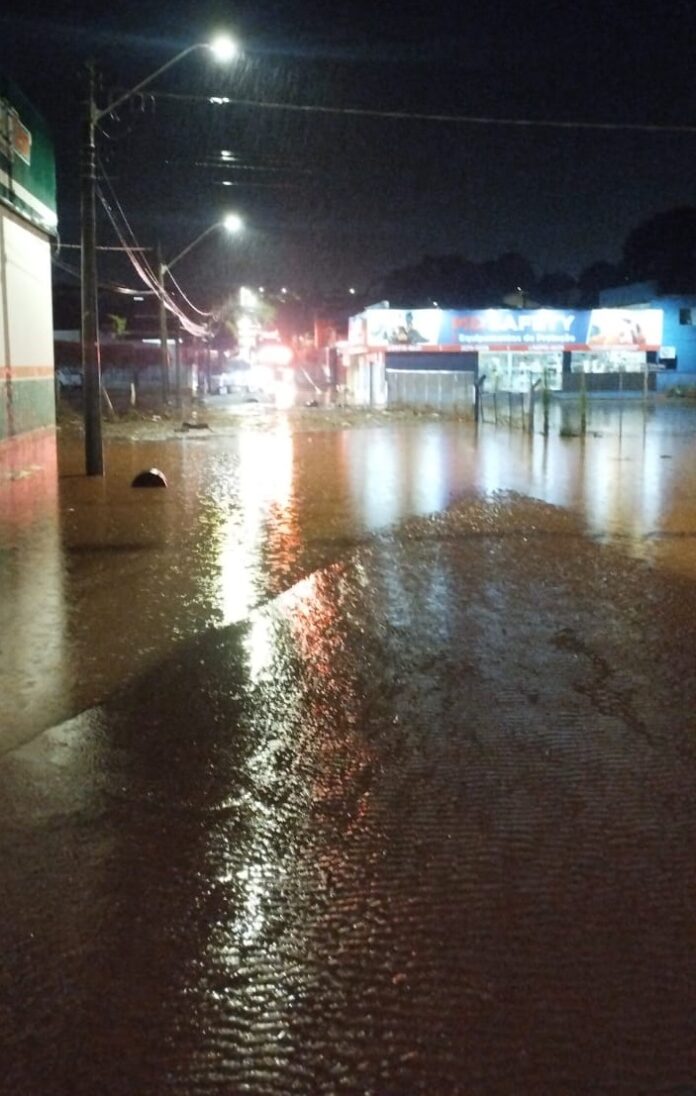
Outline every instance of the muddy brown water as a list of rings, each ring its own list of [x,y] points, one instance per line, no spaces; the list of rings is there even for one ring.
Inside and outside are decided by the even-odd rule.
[[[678,416],[660,427],[578,441],[531,439],[436,422],[297,436],[276,430],[206,442],[112,445],[105,484],[64,477],[58,506],[14,537],[30,554],[12,559],[24,644],[56,676],[25,682],[28,711],[38,721],[37,690],[66,692],[66,708],[104,701],[6,755],[0,767],[0,953],[0,1091],[10,1093],[238,1093],[265,1094],[688,1093],[696,1084],[694,906],[696,713],[693,437]],[[134,494],[125,487],[147,450],[149,464],[166,462],[170,491]],[[85,676],[67,670],[78,653]]]
[[[485,426],[477,436],[468,424],[434,421],[315,432],[293,432],[291,419],[251,408],[254,420],[230,418],[230,432],[158,442],[112,441],[107,448],[106,480],[83,478],[81,442],[74,438],[62,442],[59,494],[23,523],[7,508],[0,524],[0,630],[3,640],[0,668],[0,741],[3,749],[104,698],[116,685],[150,665],[198,630],[243,619],[248,611],[372,533],[412,516],[437,512],[464,496],[512,490],[573,509],[589,536],[620,545],[625,552],[687,575],[696,569],[696,413],[664,407],[645,420],[638,405],[619,413],[611,404],[593,407],[588,439],[548,439]],[[129,484],[138,470],[161,466],[170,480],[167,492],[133,491]]]

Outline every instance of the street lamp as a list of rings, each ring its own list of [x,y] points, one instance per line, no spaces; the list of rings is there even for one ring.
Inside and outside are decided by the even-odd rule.
[[[170,269],[195,247],[206,237],[215,230],[222,227],[227,231],[231,233],[237,233],[241,231],[243,227],[243,220],[237,213],[228,213],[219,221],[217,221],[210,225],[178,254],[171,260],[165,264],[162,264],[165,271]]]
[[[89,77],[87,111],[84,126],[81,160],[81,283],[82,353],[84,381],[85,454],[87,475],[104,475],[101,409],[101,379],[98,316],[96,230],[96,129],[101,120],[190,53],[200,48],[209,49],[219,61],[228,61],[237,55],[238,49],[232,40],[223,36],[219,36],[209,43],[189,46],[122,95],[103,110],[96,106],[95,69],[93,63],[88,66]]]
[[[239,48],[237,43],[227,35],[222,34],[217,36],[208,44],[208,48],[212,51],[217,60],[226,63],[237,57],[239,53]]]
[[[214,230],[221,228],[232,234],[240,232],[244,227],[242,218],[236,213],[229,212],[219,221],[215,222],[209,226],[172,259],[165,263],[162,258],[160,249],[158,246],[158,279],[162,292],[159,299],[159,315],[162,373],[162,387],[164,396],[168,395],[168,351],[167,347],[168,335],[166,311],[164,300],[165,279],[167,272]],[[177,407],[181,407],[181,378],[178,342],[175,357],[175,369],[176,403]]]

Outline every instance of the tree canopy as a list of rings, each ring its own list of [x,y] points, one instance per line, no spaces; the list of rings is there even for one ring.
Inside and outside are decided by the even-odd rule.
[[[591,263],[576,277],[563,270],[537,272],[526,257],[515,252],[507,252],[494,259],[476,262],[458,254],[427,255],[419,262],[393,271],[370,286],[369,295],[373,300],[386,300],[398,307],[494,307],[512,299],[519,306],[590,307],[597,306],[601,290],[630,282],[654,281],[662,293],[696,293],[696,207],[681,207],[656,214],[632,229],[624,242],[621,262],[613,263],[602,259]]]
[[[657,280],[661,292],[678,292],[687,293],[696,291],[696,207],[681,207],[656,214],[633,229],[627,237],[623,247],[623,265],[625,275],[629,281],[640,280]]]

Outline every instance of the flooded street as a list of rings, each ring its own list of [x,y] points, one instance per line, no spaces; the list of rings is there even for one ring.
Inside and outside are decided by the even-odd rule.
[[[0,665],[0,748],[6,748],[105,698],[113,688],[150,665],[201,629],[242,620],[249,611],[370,535],[411,517],[439,512],[459,499],[511,490],[567,508],[578,514],[580,529],[596,540],[617,545],[627,554],[687,576],[696,574],[696,414],[687,408],[661,408],[644,421],[641,405],[629,406],[620,419],[614,407],[596,404],[587,438],[548,438],[484,425],[477,436],[470,424],[430,419],[391,422],[385,415],[376,424],[340,426],[340,412],[329,421],[333,429],[294,430],[291,416],[260,411],[216,425],[214,433],[199,432],[157,441],[112,440],[107,447],[107,476],[104,481],[82,477],[83,457],[81,439],[70,436],[61,443],[58,497],[50,496],[27,517],[26,508],[5,504],[0,536],[0,621],[3,635],[15,634],[16,643],[6,645]],[[129,485],[136,472],[153,465],[165,471],[170,485],[166,492],[134,491]]]
[[[542,436],[427,417],[317,418],[318,429],[260,410],[187,436],[109,440],[105,481],[83,478],[79,438],[61,440],[59,488],[38,500],[21,484],[4,506],[0,555],[0,748],[0,950],[0,1092],[5,1093],[360,1094],[685,1093],[696,1090],[694,903],[696,891],[696,410],[615,405],[593,404],[587,438]],[[128,485],[137,471],[154,465],[167,473],[168,491],[134,491]]]

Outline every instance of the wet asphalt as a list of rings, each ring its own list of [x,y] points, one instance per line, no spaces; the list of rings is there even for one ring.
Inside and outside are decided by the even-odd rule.
[[[5,754],[0,765],[0,1091],[10,1093],[358,1093],[379,1096],[458,1093],[686,1093],[696,1090],[695,828],[696,590],[690,575],[589,535],[583,515],[517,494],[473,491],[436,516],[409,517],[371,532],[348,518],[325,527],[288,506],[272,513],[278,533],[270,545],[286,576],[248,608],[228,590],[228,617],[191,629],[104,690],[99,703]],[[242,525],[243,536],[267,538],[268,526]]]

